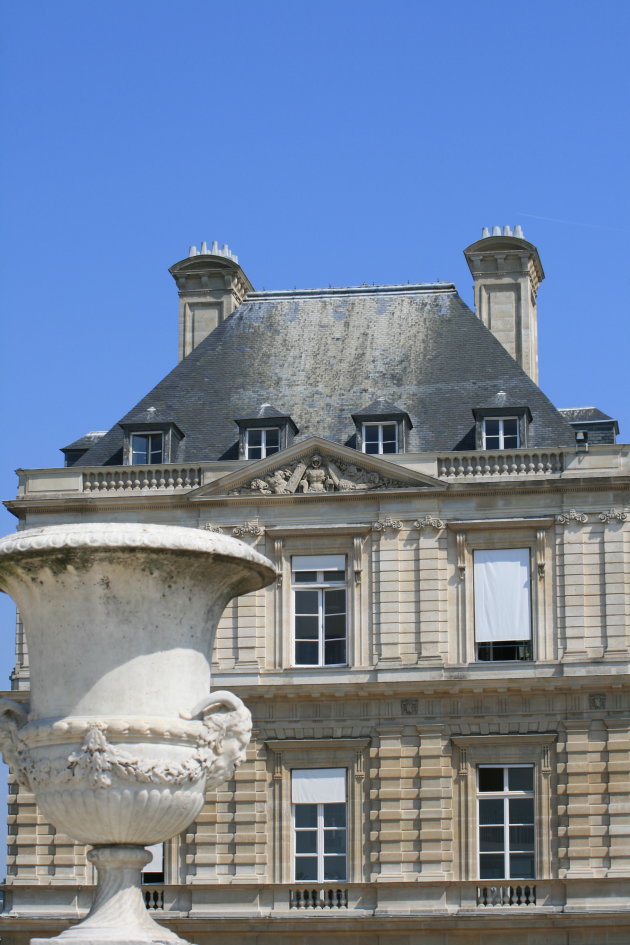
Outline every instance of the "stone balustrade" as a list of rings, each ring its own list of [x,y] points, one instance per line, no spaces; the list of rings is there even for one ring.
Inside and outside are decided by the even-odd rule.
[[[455,453],[437,459],[437,473],[439,478],[450,479],[521,477],[558,475],[564,471],[564,455],[562,451],[529,451],[525,450],[505,451],[498,451]]]
[[[138,466],[104,467],[100,471],[90,470],[83,473],[83,493],[127,493],[149,491],[164,491],[189,490],[199,487],[202,482],[202,470],[200,466],[188,467],[166,465],[158,467]]]

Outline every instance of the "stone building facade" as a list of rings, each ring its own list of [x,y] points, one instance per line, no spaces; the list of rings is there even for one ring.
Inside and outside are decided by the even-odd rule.
[[[536,291],[544,276],[537,251],[518,231],[493,231],[465,250],[475,283],[476,314],[467,309],[450,283],[255,293],[228,247],[192,252],[172,269],[180,294],[180,364],[109,432],[88,434],[64,449],[67,466],[21,472],[18,496],[8,504],[23,528],[73,521],[156,522],[222,531],[255,546],[277,565],[276,583],[228,605],[215,639],[213,687],[237,691],[252,710],[255,728],[247,759],[232,781],[208,795],[204,811],[187,833],[165,844],[145,887],[147,904],[167,926],[199,945],[317,945],[327,940],[368,945],[524,945],[627,945],[630,938],[630,703],[627,681],[630,633],[629,447],[615,444],[616,421],[596,408],[555,409],[538,387]],[[93,878],[84,850],[43,822],[29,793],[10,785],[9,858],[1,941],[16,945],[63,929],[89,906]],[[28,699],[28,655],[19,621],[12,698]]]

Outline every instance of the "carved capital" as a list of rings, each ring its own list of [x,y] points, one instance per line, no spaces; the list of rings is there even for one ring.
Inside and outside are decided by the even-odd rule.
[[[388,530],[399,531],[403,526],[403,521],[393,519],[387,514],[384,519],[374,522],[372,526],[373,530],[377,532],[384,532]]]
[[[234,527],[232,533],[235,537],[240,538],[247,536],[257,537],[261,537],[265,531],[264,527],[259,525],[257,521],[249,521],[245,523]]]
[[[563,525],[567,525],[573,523],[585,524],[587,521],[587,515],[581,512],[577,512],[575,509],[571,509],[567,512],[556,515],[556,523]]]
[[[430,527],[438,531],[442,530],[446,527],[446,523],[442,520],[436,517],[433,517],[427,514],[421,519],[414,520],[414,527],[420,530]]]
[[[606,524],[613,522],[617,522],[624,523],[627,519],[627,513],[621,510],[617,510],[612,507],[610,510],[601,512],[598,517],[600,521]]]

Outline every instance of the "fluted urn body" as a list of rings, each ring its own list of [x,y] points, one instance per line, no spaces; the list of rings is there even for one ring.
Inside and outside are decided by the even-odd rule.
[[[31,667],[31,702],[28,714],[7,699],[1,706],[0,739],[5,757],[19,779],[34,792],[43,816],[73,839],[97,846],[91,858],[107,874],[139,871],[143,859],[132,868],[133,849],[167,839],[187,827],[202,807],[205,790],[227,779],[244,755],[251,731],[251,716],[238,697],[225,692],[210,693],[210,660],[216,626],[226,604],[232,597],[266,586],[276,575],[269,561],[239,541],[202,530],[170,526],[123,524],[78,524],[25,531],[0,540],[0,586],[16,600],[24,622]],[[146,916],[127,917],[127,931],[111,929],[103,915],[109,910],[116,926],[120,903],[112,909],[101,906],[82,924],[62,934],[58,941],[141,943],[174,940]],[[113,845],[122,845],[115,857],[105,851]]]

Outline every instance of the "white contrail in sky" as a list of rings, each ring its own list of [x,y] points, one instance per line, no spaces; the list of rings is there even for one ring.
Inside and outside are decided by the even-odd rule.
[[[601,224],[580,222],[531,214],[522,212],[518,212],[518,215],[523,217],[545,221],[559,223],[565,225],[579,226],[612,230],[619,230],[620,228]]]

